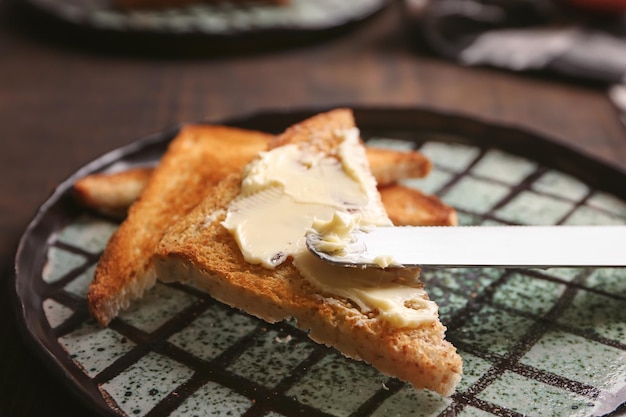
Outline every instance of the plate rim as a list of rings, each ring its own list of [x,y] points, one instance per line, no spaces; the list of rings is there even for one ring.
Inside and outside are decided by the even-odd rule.
[[[295,25],[275,26],[219,32],[207,32],[193,28],[189,30],[177,30],[173,28],[157,29],[142,26],[129,17],[128,21],[121,27],[102,27],[95,24],[90,17],[93,11],[81,10],[75,17],[54,6],[55,2],[63,3],[58,0],[45,1],[39,0],[16,0],[16,5],[32,19],[36,19],[42,23],[42,34],[49,38],[61,34],[64,43],[79,36],[78,45],[96,47],[109,51],[113,51],[151,56],[226,56],[246,53],[255,54],[282,50],[319,43],[347,32],[377,17],[395,3],[393,0],[371,0],[375,3],[368,8],[325,24],[318,24],[299,27]],[[136,10],[118,12],[122,15],[131,16]],[[162,10],[176,12],[187,8],[170,8]],[[109,7],[101,10],[116,12]]]
[[[478,129],[475,133],[480,136],[485,130],[515,135],[519,141],[531,139],[537,143],[539,147],[546,147],[564,152],[567,160],[572,157],[585,162],[589,166],[605,171],[602,175],[616,175],[626,180],[626,169],[602,160],[542,133],[538,133],[532,129],[507,123],[498,123],[456,112],[447,112],[425,107],[320,106],[258,111],[237,115],[219,120],[178,123],[156,132],[141,136],[127,144],[109,151],[85,164],[57,185],[53,191],[38,208],[19,239],[10,278],[10,298],[20,336],[31,352],[40,359],[48,370],[61,379],[65,386],[86,406],[101,415],[119,416],[102,396],[94,399],[94,390],[100,392],[97,386],[90,386],[94,382],[76,366],[78,377],[71,372],[64,363],[63,358],[58,357],[37,334],[35,326],[29,319],[31,312],[27,312],[25,297],[27,293],[22,289],[31,277],[24,277],[21,266],[28,256],[27,247],[29,240],[38,240],[38,230],[50,209],[68,195],[75,180],[87,174],[101,171],[115,162],[141,152],[147,147],[157,145],[167,146],[184,124],[217,124],[245,128],[251,128],[269,119],[278,119],[287,123],[300,120],[311,115],[339,107],[352,108],[358,126],[365,126],[362,130],[368,130],[366,119],[373,116],[385,119],[420,115],[430,121],[433,125],[443,120],[452,121],[462,126],[459,130],[469,127]],[[487,144],[473,136],[468,142],[476,146],[489,148],[495,146],[486,140]],[[626,191],[617,188],[604,190],[625,199]],[[408,117],[409,125],[420,125],[419,117]],[[514,154],[508,147],[508,145],[495,147]],[[269,123],[276,125],[276,121]]]

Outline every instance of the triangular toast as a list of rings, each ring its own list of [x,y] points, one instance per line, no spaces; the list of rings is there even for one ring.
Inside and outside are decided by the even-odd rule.
[[[88,175],[77,180],[73,186],[74,195],[80,203],[110,217],[122,219],[126,217],[129,207],[136,201],[147,186],[155,168],[151,167],[139,167],[111,173],[98,173]],[[410,178],[419,178],[427,176],[432,167],[431,161],[418,151],[403,151],[372,147],[367,147],[366,151],[369,164],[373,174],[382,193],[389,193],[387,201],[393,203],[393,208],[403,210],[391,200],[408,197],[411,204],[421,204],[420,196],[415,200],[410,194],[418,191],[414,189],[407,190],[403,196],[399,195],[393,186],[399,181]],[[178,173],[188,168],[184,161],[187,153],[191,154],[195,153],[194,148],[177,146],[169,148],[168,153],[182,152],[178,157],[179,165],[175,167],[168,165],[168,169],[176,168],[172,173]],[[195,146],[202,147],[206,150],[212,151],[211,140],[195,140]],[[203,129],[197,133],[199,138],[205,134],[210,138],[216,138],[210,129]],[[212,166],[203,165],[200,167],[194,166],[190,167],[194,169],[212,170]],[[441,213],[432,218],[441,219],[446,217],[447,213]],[[242,136],[246,134],[246,130],[237,130]],[[256,136],[257,132],[250,131],[251,136]],[[446,206],[444,211],[448,212],[452,209]],[[437,223],[441,225],[452,225],[448,223]],[[272,136],[267,135],[268,142]],[[190,125],[185,129],[192,129]],[[233,146],[237,146],[237,140]],[[159,170],[163,172],[162,166]],[[184,131],[183,136],[187,137]]]
[[[379,188],[382,202],[389,217],[395,226],[410,226],[414,225],[425,226],[444,226],[457,225],[458,221],[456,210],[442,202],[437,196],[431,195],[427,195],[416,189],[399,184],[393,184]]]
[[[272,136],[264,133],[222,126],[200,125],[189,125],[183,127],[159,163],[141,196],[129,209],[127,218],[112,236],[96,268],[94,278],[88,290],[89,311],[103,325],[107,325],[123,309],[128,307],[132,301],[141,297],[144,291],[153,286],[156,280],[151,258],[160,239],[170,225],[180,220],[203,198],[206,193],[228,174],[237,171],[265,148]]]
[[[169,226],[185,215],[222,179],[229,173],[238,172],[273,140],[274,136],[256,131],[222,126],[206,125],[185,125],[176,136],[155,168],[139,168],[115,173],[95,174],[79,179],[74,185],[75,195],[81,203],[107,215],[126,219],[111,239],[98,265],[88,293],[90,313],[103,325],[107,325],[124,308],[154,284],[156,279],[151,258],[158,242]],[[452,225],[456,222],[454,209],[444,205],[434,196],[423,196],[418,190],[408,189],[401,194],[393,190],[397,186],[391,185],[380,190],[390,218],[402,220],[402,224],[426,220],[428,224]],[[419,177],[427,175],[431,168],[431,162],[418,152],[405,152],[368,148],[367,157],[379,184],[385,186],[407,177]]]
[[[246,262],[236,240],[222,224],[228,207],[240,195],[242,172],[236,172],[219,183],[197,207],[170,228],[161,241],[156,251],[155,262],[159,277],[163,281],[190,283],[206,291],[218,300],[270,322],[291,318],[295,318],[299,327],[308,332],[313,340],[336,348],[346,356],[367,361],[383,373],[411,383],[414,387],[430,389],[449,396],[460,378],[462,362],[454,347],[444,339],[445,329],[434,313],[431,320],[409,325],[395,325],[383,319],[383,314],[375,310],[364,311],[358,303],[326,289],[322,289],[303,276],[289,259],[274,269]],[[354,121],[350,111],[341,109],[315,116],[288,129],[273,141],[270,148],[293,144],[304,143],[328,155],[336,155],[338,146],[336,131],[354,128]],[[409,270],[393,276],[393,285],[401,285],[415,292],[431,311],[437,309],[433,302],[428,301],[422,285],[418,280],[419,271]]]

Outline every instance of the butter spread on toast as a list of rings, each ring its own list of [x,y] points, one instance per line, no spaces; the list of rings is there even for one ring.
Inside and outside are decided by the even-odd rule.
[[[321,252],[343,255],[348,245],[352,240],[353,232],[357,227],[359,222],[357,218],[347,213],[336,211],[330,220],[314,219],[310,232],[315,234],[320,238],[315,244],[315,248]]]
[[[324,224],[364,228],[391,225],[376,187],[376,181],[370,171],[365,150],[359,138],[358,129],[352,128],[334,133],[340,141],[334,154],[324,153],[307,143],[287,144],[262,153],[244,169],[240,195],[228,205],[226,219],[221,223],[234,237],[246,261],[272,269],[291,257],[294,265],[306,279],[322,291],[351,300],[365,314],[378,310],[377,317],[397,327],[413,327],[437,320],[437,305],[429,300],[418,279],[419,269],[391,270],[359,270],[332,266],[311,255],[306,249],[305,234],[314,224],[319,227]]]
[[[358,218],[341,212],[336,212],[330,221],[324,221],[316,218],[310,231],[319,238],[314,241],[313,245],[317,252],[340,255],[345,255],[347,247],[355,241],[353,233],[357,230],[366,232],[370,231],[373,227],[359,227]],[[382,268],[401,266],[391,255],[381,255],[374,258],[373,262]]]
[[[304,236],[307,229],[311,227],[314,219],[330,220],[336,211],[349,213],[359,218],[359,223],[365,225],[391,225],[376,189],[376,181],[369,171],[365,150],[360,144],[358,128],[335,132],[341,140],[336,155],[328,155],[305,143],[284,145],[260,154],[259,158],[247,165],[244,170],[240,196],[229,205],[227,216],[223,224],[234,236],[247,262],[274,268],[292,255],[304,249]]]

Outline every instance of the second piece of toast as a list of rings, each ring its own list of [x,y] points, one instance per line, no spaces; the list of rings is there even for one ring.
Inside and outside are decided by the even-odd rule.
[[[103,325],[107,325],[122,309],[127,308],[132,301],[141,297],[143,293],[157,281],[151,258],[158,243],[169,226],[185,216],[219,181],[232,172],[239,169],[264,149],[272,136],[264,133],[222,126],[204,125],[189,125],[183,127],[156,168],[138,200],[130,207],[127,218],[112,236],[96,268],[94,278],[88,290],[88,301],[91,314]]]

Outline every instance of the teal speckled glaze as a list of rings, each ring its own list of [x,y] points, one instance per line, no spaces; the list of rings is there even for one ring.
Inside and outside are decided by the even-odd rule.
[[[345,416],[355,411],[361,404],[375,393],[387,379],[387,378],[371,367],[360,362],[350,361],[335,353],[326,356],[311,368],[304,377],[288,390],[287,394],[295,397],[298,401],[316,408],[324,412],[337,416]]]
[[[615,393],[623,388],[626,374],[626,352],[564,331],[552,331],[545,334],[521,360],[524,364],[554,373],[561,376],[599,388],[610,393]],[[599,368],[603,372],[598,372]]]
[[[614,341],[622,344],[626,344],[626,310],[624,301],[607,295],[599,294],[591,291],[581,290],[577,293],[572,303],[568,306],[558,321],[567,325]]]
[[[539,269],[461,268],[424,268],[420,274],[431,299],[438,303],[440,318],[447,328],[447,339],[457,346],[465,368],[455,396],[445,398],[428,391],[418,390],[384,375],[365,363],[354,361],[309,340],[292,320],[272,325],[221,304],[194,288],[158,283],[105,329],[87,317],[85,297],[98,257],[117,224],[85,214],[47,240],[47,256],[39,284],[54,291],[40,305],[54,338],[67,354],[72,366],[80,368],[113,407],[127,416],[235,416],[294,417],[312,412],[339,417],[357,415],[380,417],[462,416],[467,417],[504,416],[516,413],[532,416],[576,417],[611,411],[626,394],[626,268],[557,268]],[[626,224],[626,203],[606,193],[594,190],[577,178],[502,151],[459,144],[428,141],[420,148],[435,164],[428,178],[403,181],[403,185],[439,195],[443,201],[456,207],[460,225],[549,224]],[[413,149],[419,143],[377,136],[372,145],[401,150]],[[137,14],[133,24],[161,26],[158,15]],[[169,24],[183,28],[190,22],[184,15],[167,17]],[[249,25],[249,15],[238,16],[236,25]],[[208,5],[198,5],[206,12]]]
[[[414,150],[415,146],[412,142],[402,140],[387,138],[372,138],[368,140],[368,146],[370,147],[390,149],[394,150],[403,151],[409,151]]]
[[[465,296],[466,299],[473,298],[483,293],[485,289],[501,278],[504,271],[497,268],[435,268],[426,270],[421,273],[421,278],[425,283],[434,282],[438,284]]]
[[[214,358],[229,348],[232,344],[252,331],[258,326],[257,321],[248,316],[226,308],[216,304],[211,306],[201,315],[188,326],[177,333],[170,337],[169,341],[173,344],[205,360],[209,360]]]
[[[586,287],[607,293],[626,297],[626,268],[597,268],[586,278],[585,283]]]
[[[586,201],[590,206],[598,208],[626,219],[626,202],[623,201],[612,195],[603,192],[597,191]]]
[[[427,176],[423,178],[409,179],[401,181],[403,185],[421,190],[423,192],[429,194],[434,194],[443,188],[446,184],[450,182],[454,175],[435,166]]]
[[[586,273],[586,268],[558,267],[552,267],[554,268],[536,269],[531,269],[537,272],[552,277],[568,282],[573,281]]]
[[[450,405],[451,400],[440,396],[426,390],[420,391],[411,388],[410,386],[406,385],[396,393],[387,399],[372,415],[372,417],[389,417],[393,416],[402,417],[426,417],[440,414],[444,409]]]
[[[626,219],[618,215],[589,206],[581,206],[575,210],[575,211],[564,223],[568,225],[622,225],[626,224]]]
[[[449,322],[456,313],[467,305],[468,301],[467,297],[455,293],[445,288],[432,285],[434,286],[429,287],[429,298],[437,303],[439,307],[439,318],[444,323]]]
[[[73,313],[72,309],[52,299],[46,299],[43,303],[43,309],[48,322],[51,328],[54,328],[61,324],[70,317]]]
[[[489,150],[471,170],[471,174],[477,176],[497,180],[512,185],[519,183],[525,179],[530,174],[535,171],[537,164],[526,159],[496,150]]]
[[[71,281],[64,287],[66,291],[75,295],[81,298],[86,299],[89,285],[93,279],[95,269],[95,265],[93,265]]]
[[[513,411],[526,415],[547,417],[552,416],[564,416],[575,417],[589,416],[594,407],[593,403],[583,396],[537,381],[530,379],[512,372],[506,371],[492,384],[487,387],[478,397],[484,400],[502,405]]]
[[[475,407],[469,406],[465,406],[465,407],[461,409],[457,416],[462,417],[482,417],[493,416],[493,414],[479,409]]]
[[[479,149],[475,147],[462,144],[438,142],[426,142],[419,150],[425,155],[437,166],[445,168],[454,172],[459,172],[464,170],[477,158],[480,153]]]
[[[461,179],[454,187],[446,191],[442,195],[442,200],[453,207],[469,211],[480,214],[487,212],[509,193],[509,187],[500,184],[466,176]]]
[[[131,305],[130,308],[120,313],[119,317],[126,322],[148,333],[154,331],[177,314],[197,301],[197,298],[183,291],[157,283],[154,287],[147,291],[141,299]]]
[[[463,212],[457,212],[458,226],[474,226],[484,224],[491,222],[496,222],[493,220],[484,220],[482,216],[474,214]],[[502,223],[497,223],[500,224]]]
[[[579,200],[589,193],[590,189],[586,184],[571,176],[563,174],[557,171],[548,171],[542,175],[533,183],[532,188],[538,191],[569,199]]]
[[[214,382],[209,381],[201,387],[190,396],[175,410],[171,413],[171,417],[236,417],[241,416],[252,406],[253,402],[248,398]]]
[[[194,371],[169,358],[155,353],[151,352],[112,379],[102,384],[102,389],[107,392],[121,410],[130,416],[143,416],[161,400],[167,395],[191,377]]]
[[[272,330],[266,331],[253,340],[245,351],[228,369],[233,372],[266,387],[271,388],[287,377],[296,366],[311,354],[315,346],[311,341],[292,337],[290,334]]]
[[[493,364],[487,360],[474,355],[468,352],[460,351],[463,361],[463,376],[457,387],[457,392],[465,392],[482,377],[486,374]]]
[[[82,216],[74,223],[63,229],[57,238],[61,242],[67,243],[80,248],[91,253],[97,253],[103,251],[110,237],[118,227],[116,224],[106,221],[93,218],[89,216]]]
[[[49,248],[47,255],[47,262],[42,272],[42,278],[45,283],[54,283],[70,272],[84,265],[87,260],[84,256],[72,253],[62,249],[53,246]]]
[[[516,343],[520,341],[524,335],[533,324],[532,320],[522,316],[514,315],[506,311],[486,306],[471,317],[468,323],[459,330],[454,333],[454,338],[478,347],[481,350],[495,353],[503,355]]]
[[[504,220],[515,223],[533,225],[550,225],[555,224],[561,220],[567,213],[573,209],[573,204],[564,200],[560,200],[528,191],[524,191],[503,207],[495,212],[496,216]]]
[[[542,280],[520,273],[512,273],[508,278],[504,284],[499,287],[493,297],[493,301],[503,307],[513,308],[522,312],[539,316],[543,316],[552,308],[562,295],[565,289],[564,285],[546,280]]]
[[[86,374],[93,377],[109,366],[117,359],[124,354],[129,352],[133,348],[134,344],[125,337],[110,328],[104,328],[92,320],[88,320],[80,328],[66,335],[59,337],[58,342],[64,347],[75,363],[83,369]]]

